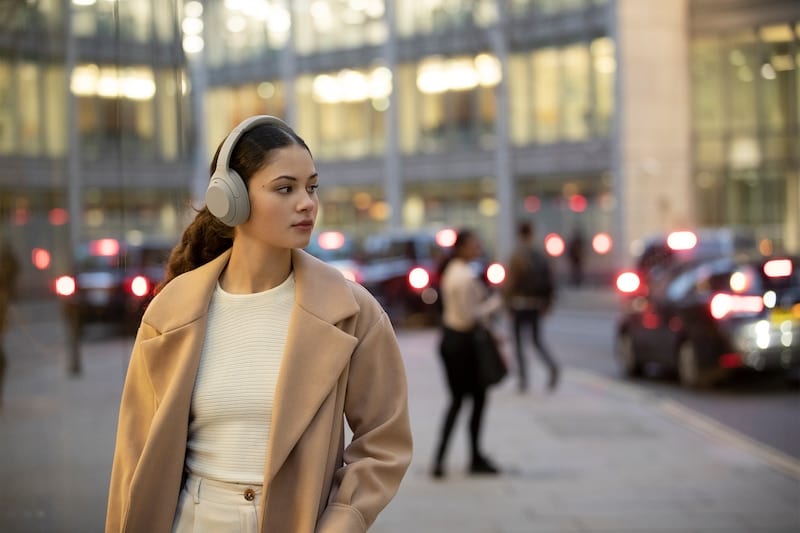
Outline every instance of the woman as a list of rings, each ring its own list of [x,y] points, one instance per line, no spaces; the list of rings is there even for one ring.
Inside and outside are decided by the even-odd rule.
[[[482,419],[486,397],[486,388],[479,383],[473,331],[479,321],[486,322],[492,313],[500,309],[502,302],[496,295],[488,297],[486,287],[477,276],[470,263],[480,256],[481,248],[478,236],[471,231],[465,229],[458,232],[451,254],[442,266],[440,280],[443,310],[440,352],[450,393],[450,403],[446,411],[432,474],[436,478],[444,477],[446,452],[453,427],[464,398],[471,396],[473,404],[469,428],[470,432],[471,459],[470,472],[476,474],[495,474],[499,471],[481,451],[480,442]]]
[[[318,210],[318,175],[308,146],[285,123],[273,117],[261,116],[249,118],[234,129],[217,151],[205,203],[171,254],[165,281],[144,314],[134,345],[122,396],[105,531],[149,532],[174,531],[364,532],[393,496],[412,458],[404,368],[395,336],[386,314],[363,288],[344,279],[337,271],[300,250],[308,244]],[[345,449],[345,416],[354,435]]]

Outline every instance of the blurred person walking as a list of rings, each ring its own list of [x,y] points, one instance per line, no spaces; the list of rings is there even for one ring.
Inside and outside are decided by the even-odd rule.
[[[308,245],[318,211],[318,174],[309,147],[287,124],[272,116],[256,116],[243,121],[224,139],[214,158],[206,202],[171,253],[164,282],[145,312],[135,340],[122,395],[108,503],[106,532],[224,531],[313,533],[366,531],[395,494],[412,458],[405,372],[396,336],[384,311],[364,288],[346,280],[338,271],[300,250]],[[345,446],[345,420],[353,433]]]
[[[439,351],[450,395],[450,400],[443,418],[432,474],[436,479],[445,476],[445,460],[449,442],[458,413],[465,398],[472,397],[472,411],[469,424],[471,459],[469,471],[474,474],[495,474],[499,471],[482,451],[480,443],[483,415],[486,404],[487,388],[479,379],[477,357],[473,332],[479,322],[488,327],[491,316],[502,307],[502,299],[489,293],[484,283],[480,281],[470,263],[481,255],[481,246],[478,236],[470,229],[462,229],[458,233],[450,254],[443,262],[440,268],[440,280],[443,310]]]
[[[583,284],[585,252],[586,245],[583,233],[580,227],[576,226],[573,231],[567,245],[567,255],[570,266],[570,279],[572,284],[577,287]]]
[[[5,334],[8,324],[8,313],[16,282],[19,272],[19,263],[11,245],[4,239],[0,246],[0,409],[2,409],[3,399],[3,388],[7,361],[4,344]]]
[[[555,296],[555,282],[551,267],[545,254],[534,246],[535,227],[531,222],[523,221],[518,224],[517,233],[518,243],[508,262],[507,278],[503,286],[503,293],[506,305],[511,314],[517,365],[519,377],[518,387],[520,392],[527,392],[528,380],[526,360],[522,339],[523,329],[530,328],[534,347],[541,360],[549,369],[548,389],[552,391],[556,388],[559,377],[559,368],[544,341],[542,333],[542,320],[552,307]]]

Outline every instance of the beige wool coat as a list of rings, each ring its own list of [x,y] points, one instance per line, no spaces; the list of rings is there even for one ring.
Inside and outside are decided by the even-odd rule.
[[[264,488],[259,515],[261,533],[365,532],[394,495],[411,459],[412,449],[405,372],[396,338],[386,314],[363,287],[345,280],[338,271],[298,249],[292,257],[297,292],[277,387],[264,476]],[[229,250],[216,259],[171,281],[153,300],[144,314],[132,351],[122,396],[107,510],[106,532],[152,533],[169,532],[177,506],[185,458],[191,399],[206,327],[209,302],[218,279],[230,256]],[[352,439],[345,445],[345,418],[352,431]]]

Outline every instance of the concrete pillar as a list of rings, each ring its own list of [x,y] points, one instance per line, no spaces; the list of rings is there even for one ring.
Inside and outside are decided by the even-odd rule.
[[[398,86],[395,75],[398,71],[395,12],[394,2],[386,2],[385,7],[385,24],[387,25],[388,35],[384,45],[385,66],[392,72],[392,88],[389,98],[389,106],[385,113],[385,143],[384,166],[384,185],[385,199],[390,207],[390,216],[386,227],[393,228],[399,228],[403,226],[403,220],[402,216],[404,196],[404,192],[399,143],[399,107]]]
[[[497,200],[500,206],[496,228],[496,253],[498,258],[505,258],[510,255],[515,244],[516,235],[515,228],[515,211],[512,207],[515,203],[515,180],[513,168],[510,132],[510,109],[508,93],[509,73],[509,53],[507,25],[507,11],[506,0],[497,0],[497,23],[489,29],[489,40],[493,52],[500,62],[502,75],[500,83],[495,87],[496,106],[494,159]]]
[[[613,27],[617,53],[617,131],[615,137],[615,191],[621,212],[618,242],[627,250],[630,242],[651,233],[693,226],[695,222],[692,188],[689,45],[688,0],[656,2],[637,0],[615,0]]]

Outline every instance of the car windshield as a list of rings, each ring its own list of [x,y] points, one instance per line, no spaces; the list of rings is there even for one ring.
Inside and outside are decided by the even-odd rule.
[[[800,271],[797,267],[798,263],[788,259],[779,259],[762,262],[732,264],[724,260],[718,262],[701,265],[691,273],[696,279],[698,292],[734,291],[752,294],[761,294],[770,290],[781,292],[788,290],[800,290]]]

